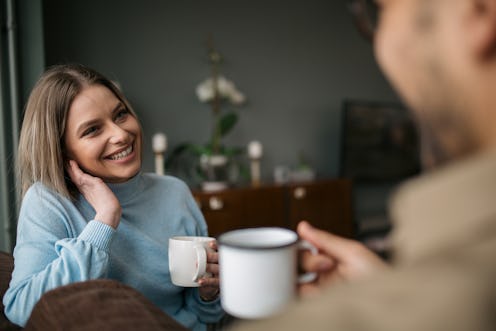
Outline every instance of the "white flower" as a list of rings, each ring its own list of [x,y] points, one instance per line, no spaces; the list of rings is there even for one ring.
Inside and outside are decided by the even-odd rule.
[[[235,104],[236,105],[240,105],[244,103],[246,99],[245,95],[239,91],[237,90],[236,90],[232,92],[230,98],[231,103]]]
[[[219,76],[217,80],[217,90],[220,97],[228,99],[232,103],[238,105],[242,104],[246,99],[243,93],[242,93],[235,87],[234,83],[223,76]],[[202,82],[197,86],[196,91],[198,97],[201,102],[208,102],[213,100],[214,96],[214,84],[212,78],[208,78]]]
[[[214,95],[214,91],[212,87],[212,79],[208,79],[203,82],[197,86],[196,91],[197,95],[201,102],[207,102],[213,99]]]

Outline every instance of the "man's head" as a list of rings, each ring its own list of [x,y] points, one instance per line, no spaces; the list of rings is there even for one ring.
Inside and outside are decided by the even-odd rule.
[[[413,111],[418,122],[422,143],[424,161],[428,166],[442,163],[492,146],[496,140],[496,0],[376,0],[379,7],[379,18],[374,37],[375,52],[379,64],[399,94]]]

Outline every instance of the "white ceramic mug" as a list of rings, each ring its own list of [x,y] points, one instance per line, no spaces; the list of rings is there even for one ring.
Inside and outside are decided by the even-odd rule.
[[[169,261],[169,267],[172,283],[178,286],[187,287],[199,287],[198,280],[209,273],[206,272],[207,258],[207,252],[212,251],[208,243],[216,239],[212,237],[190,236],[177,236],[169,238],[169,249],[168,253]]]
[[[221,303],[226,312],[239,318],[256,319],[271,316],[281,311],[295,296],[297,283],[312,281],[317,276],[313,273],[308,273],[297,277],[297,263],[298,249],[308,249],[315,255],[318,250],[308,242],[299,240],[297,234],[289,229],[273,227],[263,227],[237,230],[224,233],[219,238],[219,259],[220,275]]]

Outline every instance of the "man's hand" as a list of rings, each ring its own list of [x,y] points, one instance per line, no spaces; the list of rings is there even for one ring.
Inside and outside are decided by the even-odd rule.
[[[301,238],[310,242],[318,248],[319,254],[315,255],[305,252],[302,257],[302,267],[307,272],[316,272],[318,276],[316,282],[300,285],[300,294],[307,295],[314,293],[319,292],[321,287],[325,287],[337,282],[357,279],[368,275],[380,269],[386,268],[387,264],[377,255],[359,242],[337,236],[325,231],[319,230],[313,227],[307,221],[301,221],[298,226],[297,231]]]

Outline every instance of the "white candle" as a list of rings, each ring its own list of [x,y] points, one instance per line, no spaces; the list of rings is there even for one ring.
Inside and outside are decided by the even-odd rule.
[[[252,186],[259,186],[261,182],[261,178],[260,161],[259,159],[251,159],[250,165],[250,169],[251,181]]]
[[[248,144],[248,155],[250,159],[250,168],[251,182],[253,186],[259,186],[261,182],[260,160],[262,156],[263,152],[263,148],[262,144],[258,141],[253,141]]]
[[[152,138],[152,146],[155,156],[155,172],[159,175],[164,175],[164,155],[163,155],[167,147],[167,138],[165,134],[161,133],[156,133]]]
[[[154,152],[157,153],[164,153],[167,147],[167,138],[165,134],[161,133],[156,133],[152,138],[152,147]]]
[[[260,159],[262,156],[263,152],[263,148],[262,144],[258,141],[253,141],[248,144],[248,155],[250,159]]]

